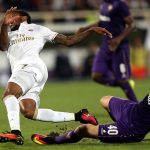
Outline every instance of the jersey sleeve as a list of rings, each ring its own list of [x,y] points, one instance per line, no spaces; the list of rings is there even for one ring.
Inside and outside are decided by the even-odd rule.
[[[125,2],[123,1],[125,0],[121,0],[119,6],[119,13],[122,18],[124,18],[131,15],[129,8]]]
[[[43,27],[42,25],[41,29],[41,33],[44,39],[44,40],[48,41],[53,42],[55,38],[58,34],[58,33],[53,31],[46,27]]]

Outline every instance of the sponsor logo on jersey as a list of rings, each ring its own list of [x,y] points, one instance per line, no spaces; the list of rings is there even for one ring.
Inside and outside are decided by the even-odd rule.
[[[10,41],[10,42],[9,46],[13,46],[12,45],[24,42],[29,41],[33,41],[34,39],[34,37],[25,36],[25,34],[18,34],[14,36],[17,38],[15,39]]]

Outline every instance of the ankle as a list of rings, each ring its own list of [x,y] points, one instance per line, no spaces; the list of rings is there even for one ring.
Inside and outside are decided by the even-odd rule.
[[[22,136],[21,131],[19,130],[11,130],[11,133]]]

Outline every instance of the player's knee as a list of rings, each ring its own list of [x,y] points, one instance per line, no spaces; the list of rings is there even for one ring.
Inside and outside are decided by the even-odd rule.
[[[36,110],[36,105],[35,101],[34,101],[31,99],[25,99],[21,100],[19,104],[20,104],[20,110],[24,117],[30,119],[34,119],[34,117]]]
[[[112,96],[105,96],[100,99],[100,104],[106,109],[108,109],[110,100],[111,100]]]
[[[33,119],[34,115],[35,112],[33,110],[23,109],[25,110],[21,110],[22,115],[26,118],[31,119]]]
[[[6,97],[12,95],[16,97],[17,99],[21,96],[23,92],[21,87],[15,83],[12,82],[8,83],[7,87],[2,97],[4,101]]]
[[[7,90],[3,93],[2,98],[4,101],[6,97],[12,95],[16,97],[17,99],[22,95],[22,91],[20,90],[19,92],[18,90],[14,91],[16,90],[6,89]]]
[[[87,135],[90,129],[90,126],[92,125],[88,124],[82,124],[84,125],[80,125],[76,130],[77,132],[81,137],[85,135],[86,133]]]
[[[123,79],[125,80],[119,80],[117,81],[120,86],[125,85],[123,84],[128,82],[128,80]]]
[[[94,80],[96,82],[100,82],[100,81],[102,77],[103,76],[99,73],[92,73],[92,80]]]

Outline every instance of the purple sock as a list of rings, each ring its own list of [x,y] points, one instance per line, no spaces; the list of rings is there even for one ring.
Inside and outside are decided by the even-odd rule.
[[[134,102],[138,102],[135,94],[134,93],[134,92],[131,86],[128,81],[120,83],[116,80],[112,78],[111,78],[108,76],[104,76],[100,79],[100,83],[107,85],[117,87],[115,86],[120,86],[123,90],[125,93],[128,99],[134,101]]]
[[[73,131],[75,130],[71,131],[62,135],[58,136],[56,136],[54,140],[55,140],[56,144],[69,143],[75,143],[81,140],[81,138]]]
[[[120,84],[121,87],[125,93],[129,100],[136,102],[138,102],[133,90],[131,86],[128,81],[126,82],[124,82]]]

